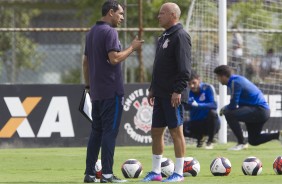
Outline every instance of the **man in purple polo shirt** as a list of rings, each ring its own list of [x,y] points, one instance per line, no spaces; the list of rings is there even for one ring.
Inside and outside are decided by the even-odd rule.
[[[99,152],[101,147],[102,173],[101,183],[115,183],[126,182],[126,180],[122,180],[113,175],[113,171],[112,169],[116,138],[118,133],[123,107],[123,100],[124,90],[122,77],[121,62],[125,60],[131,53],[140,48],[144,41],[139,40],[135,38],[129,47],[122,51],[118,37],[118,34],[115,28],[124,20],[123,16],[124,14],[123,7],[115,0],[109,0],[104,3],[102,7],[102,19],[95,24],[87,34],[86,39],[85,51],[83,63],[84,76],[86,85],[86,88],[89,88],[92,102],[92,116],[93,120],[92,125],[92,129],[88,144],[87,151],[86,166],[84,182],[89,183],[96,182],[95,173],[95,164],[98,158]]]

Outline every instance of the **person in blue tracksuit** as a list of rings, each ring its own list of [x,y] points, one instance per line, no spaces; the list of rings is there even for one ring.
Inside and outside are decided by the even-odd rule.
[[[270,117],[270,109],[265,99],[263,94],[259,88],[254,84],[244,77],[239,75],[232,74],[231,68],[226,65],[222,65],[215,68],[214,72],[217,76],[218,81],[222,84],[227,86],[230,91],[230,103],[221,109],[220,115],[224,115],[230,128],[233,132],[238,140],[238,144],[229,150],[241,150],[247,148],[247,141],[244,139],[241,127],[239,122],[244,122],[246,126],[248,134],[248,140],[249,144],[256,146],[267,142],[276,139],[282,141],[282,131],[275,133],[266,133],[262,134],[261,132],[264,125]]]
[[[197,147],[202,147],[204,134],[208,136],[208,139],[206,145],[206,149],[213,149],[213,142],[214,136],[218,131],[220,127],[220,123],[217,111],[216,95],[213,85],[201,82],[200,77],[195,71],[192,71],[190,79],[188,83],[190,89],[188,102],[185,106],[185,110],[189,110],[190,115],[189,117],[189,121],[185,122],[183,130],[185,137],[191,137],[197,139]]]

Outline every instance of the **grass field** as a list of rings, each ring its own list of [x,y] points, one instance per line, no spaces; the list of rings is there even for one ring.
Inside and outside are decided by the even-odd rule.
[[[241,151],[227,151],[227,148],[235,144],[229,143],[226,145],[216,145],[214,150],[197,149],[193,146],[187,146],[186,155],[194,157],[198,159],[201,165],[201,169],[200,174],[196,177],[187,177],[183,183],[199,184],[198,183],[204,184],[237,183],[256,183],[263,184],[268,183],[277,184],[282,183],[282,175],[275,175],[272,166],[273,161],[277,156],[282,155],[282,146],[276,141],[256,147],[251,147],[247,150]],[[38,183],[42,184],[77,183],[82,183],[84,174],[86,148],[46,148],[42,149],[0,149],[0,183],[5,183],[9,184],[14,183],[31,184]],[[122,174],[120,170],[121,165],[126,159],[133,158],[138,159],[143,165],[144,170],[142,177],[151,169],[151,147],[117,147],[116,150],[114,171],[117,176],[122,177]],[[219,177],[212,176],[209,170],[209,166],[212,160],[218,156],[223,156],[228,158],[232,164],[232,170],[229,176]],[[242,174],[241,167],[242,161],[249,156],[257,156],[263,163],[263,171],[261,175],[257,176],[246,176]],[[174,160],[173,147],[168,145],[165,149],[164,156]],[[143,183],[138,179],[129,180],[130,183]]]

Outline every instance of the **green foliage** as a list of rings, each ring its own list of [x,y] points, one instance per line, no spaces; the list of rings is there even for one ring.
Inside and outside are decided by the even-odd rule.
[[[269,39],[265,45],[265,48],[273,48],[275,53],[277,52],[275,51],[280,51],[280,55],[282,51],[282,34],[280,33],[275,33],[277,34],[273,34],[273,36]],[[282,31],[282,24],[280,28]]]
[[[39,66],[41,62],[40,61],[41,57],[36,51],[37,44],[36,44],[26,37],[25,36],[17,35],[16,38],[17,42],[16,59],[19,62],[15,63],[18,65],[16,65],[18,69],[29,69],[34,70]]]
[[[104,2],[104,0],[84,0],[82,1],[76,1],[75,3],[79,10],[78,15],[78,16],[83,18],[88,23],[85,23],[89,26],[93,25],[95,22],[101,18],[101,9],[102,5]]]
[[[127,80],[128,82],[133,81],[138,81],[138,80],[140,77],[140,67],[134,67],[136,68],[131,67],[131,68],[127,70],[127,77],[128,75]],[[150,82],[152,79],[152,73],[149,71],[152,69],[144,68],[144,78],[145,82]],[[133,71],[133,75],[131,74]]]
[[[77,1],[77,5],[80,9],[79,15],[84,17],[85,18],[86,18],[90,25],[94,24],[95,22],[101,18],[101,9],[102,5],[104,2],[104,0],[86,0],[82,1]],[[158,25],[157,16],[160,8],[163,3],[164,3],[169,1],[165,0],[143,0],[143,19],[144,27],[159,27]],[[127,0],[127,6],[125,7],[127,12],[127,27],[138,27],[138,0]],[[187,14],[188,9],[190,4],[190,0],[172,0],[168,2],[173,2],[174,2],[178,4],[182,12],[181,20],[183,21],[186,20]],[[125,1],[121,0],[118,2],[125,3],[123,2]]]
[[[261,0],[256,0],[258,1],[253,1],[234,3],[230,8],[228,12],[228,20],[235,26],[239,28],[256,29],[275,29],[282,30],[282,22],[278,20],[282,20],[282,15],[280,7],[275,7],[280,5],[275,2],[271,2],[269,6],[266,6],[265,1]],[[273,48],[275,50],[281,49],[282,41],[282,34],[271,34],[269,37],[263,34],[259,34],[263,38],[267,37],[266,42],[262,43],[265,49]]]
[[[218,9],[217,5],[214,1],[198,0],[197,0],[195,4],[194,11],[197,10],[201,12],[199,13],[203,15],[196,18],[198,19],[191,23],[198,24],[195,26],[199,26],[205,28],[217,28],[216,25],[218,25],[218,15],[217,13]],[[193,17],[193,14],[192,15]]]
[[[17,78],[17,75],[20,69],[29,69],[34,70],[40,63],[41,58],[36,51],[37,45],[23,33],[17,32],[13,33],[9,32],[10,33],[1,33],[0,40],[0,59],[6,67],[8,75],[8,79],[12,82],[12,78]],[[31,19],[40,14],[39,10],[35,9],[29,10],[31,9],[10,8],[6,8],[0,5],[1,12],[0,17],[0,21],[3,27],[10,27],[15,28],[28,27]],[[13,62],[15,66],[16,71],[12,71],[11,62]],[[15,53],[15,57],[13,59],[12,55],[13,51]],[[0,74],[1,72],[1,65],[0,67]]]
[[[142,6],[143,12],[143,27],[147,28],[150,27],[160,27],[157,18],[161,5],[167,2],[174,2],[178,4],[182,12],[181,22],[185,22],[187,15],[188,9],[190,4],[190,0],[170,0],[172,1],[164,0],[143,0]],[[80,9],[79,16],[83,17],[82,19],[87,21],[88,25],[92,25],[101,18],[101,7],[105,0],[85,0],[83,1],[77,1],[77,4]],[[126,0],[127,3],[125,9],[126,14],[125,15],[127,21],[120,27],[124,27],[133,28],[139,27],[139,0]],[[155,38],[161,34],[160,32],[150,33],[147,32],[143,34],[143,39],[145,39],[146,43],[153,43],[157,39]],[[133,40],[138,33],[134,32],[127,32],[127,41]],[[144,75],[146,81],[150,81],[151,74],[148,73],[146,67],[143,75]],[[136,67],[136,73],[134,81],[139,81],[138,79],[140,78],[138,70],[140,69]],[[121,35],[124,34],[120,32],[120,39],[123,44],[124,42],[124,37]],[[120,0],[118,1],[123,3],[126,1]]]
[[[68,71],[62,75],[62,83],[67,84],[77,84],[81,83],[81,68],[75,68],[73,69],[69,71]]]
[[[263,0],[257,0],[259,1],[255,1],[241,2],[232,4],[231,8],[229,10],[228,15],[229,21],[233,21],[233,25],[244,28],[251,28],[249,29],[256,28],[264,28],[266,29],[271,27],[271,24],[268,24],[272,22],[272,12],[265,9],[264,7]],[[256,25],[252,23],[255,21],[260,23],[260,25]]]

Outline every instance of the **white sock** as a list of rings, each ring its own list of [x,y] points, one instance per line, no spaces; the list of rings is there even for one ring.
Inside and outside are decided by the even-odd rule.
[[[162,155],[154,155],[153,153],[152,160],[152,171],[158,174],[162,173],[161,172],[161,163]]]
[[[182,158],[176,158],[175,165],[175,171],[174,172],[182,176],[183,176],[183,171],[184,161],[184,157],[180,157]]]
[[[108,179],[108,178],[112,177],[112,174],[102,174],[104,177]]]

